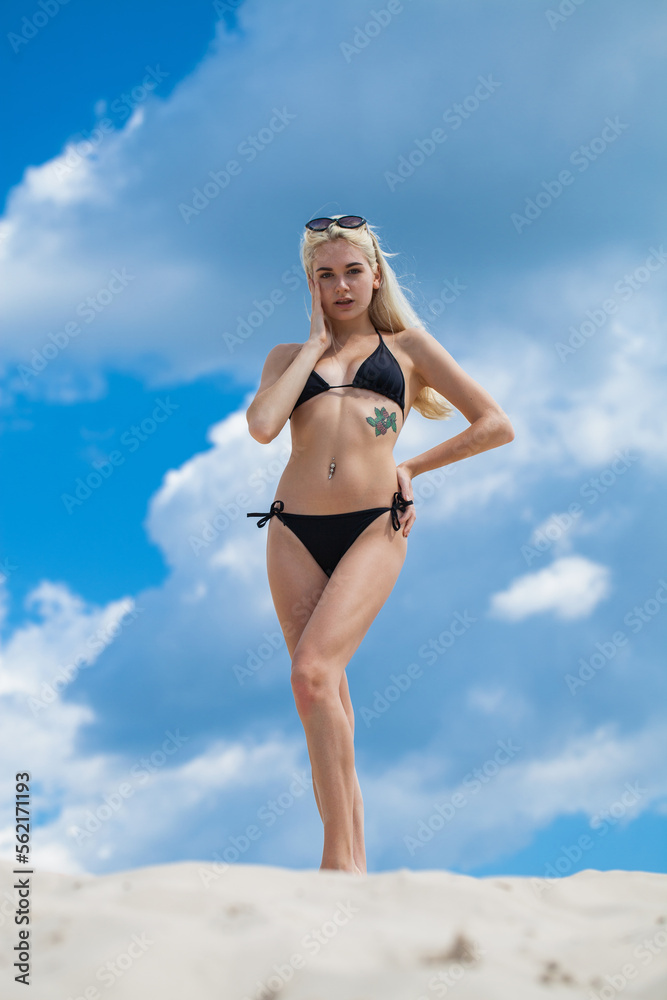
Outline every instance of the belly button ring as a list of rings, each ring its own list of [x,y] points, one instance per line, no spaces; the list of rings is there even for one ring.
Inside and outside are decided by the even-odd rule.
[[[329,474],[328,478],[331,479],[335,470],[336,465],[334,456],[332,458],[329,469]]]

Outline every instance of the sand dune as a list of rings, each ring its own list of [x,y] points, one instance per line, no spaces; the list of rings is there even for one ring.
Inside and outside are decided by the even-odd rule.
[[[511,1000],[636,997],[646,1000],[667,1000],[667,875],[639,872],[587,870],[550,882],[521,877],[477,878],[435,870],[417,872],[406,869],[357,877],[343,873],[238,864],[216,870],[209,862],[187,862],[153,866],[100,877],[37,872],[32,876],[31,989],[14,982],[18,930],[12,914],[17,896],[10,860],[0,863],[3,881],[0,950],[1,1000],[30,996],[38,1000],[131,1000],[372,1000],[425,1000],[453,996],[460,1000]]]

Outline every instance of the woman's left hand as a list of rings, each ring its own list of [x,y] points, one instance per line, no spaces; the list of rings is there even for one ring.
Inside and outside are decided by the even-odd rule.
[[[396,466],[396,469],[399,491],[405,500],[414,500],[412,485],[412,477],[407,466],[403,463]],[[398,511],[399,522],[402,527],[403,535],[407,537],[416,518],[414,502],[404,511]]]

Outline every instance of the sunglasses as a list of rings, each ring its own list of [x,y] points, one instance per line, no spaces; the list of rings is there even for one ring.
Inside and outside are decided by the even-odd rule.
[[[365,224],[366,220],[360,216],[348,215],[337,219],[327,218],[318,218],[311,220],[305,224],[306,228],[315,231],[322,231],[328,228],[330,225],[335,224],[343,228],[357,228]]]

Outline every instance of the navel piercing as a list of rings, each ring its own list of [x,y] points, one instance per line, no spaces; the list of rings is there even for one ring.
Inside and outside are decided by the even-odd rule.
[[[329,469],[329,474],[328,478],[331,479],[336,467],[335,459],[333,456],[332,458]]]

